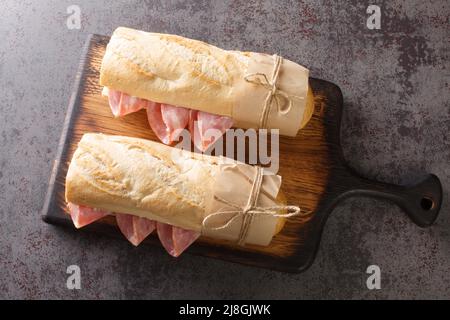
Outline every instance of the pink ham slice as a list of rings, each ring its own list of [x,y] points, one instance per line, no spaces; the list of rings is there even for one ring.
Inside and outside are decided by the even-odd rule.
[[[222,116],[200,111],[191,110],[190,115],[190,119],[189,128],[194,145],[201,151],[205,151],[230,128],[232,127],[233,123],[232,119],[230,117]]]
[[[161,111],[161,105],[158,103],[153,103],[148,105],[147,112],[147,116],[149,124],[153,131],[157,136],[163,143],[168,144],[169,142],[169,135],[163,121]]]
[[[116,220],[119,228],[123,234],[134,246],[138,246],[145,238],[153,232],[156,227],[155,221],[140,217],[132,215],[126,214],[116,214]]]
[[[162,244],[168,253],[174,257],[177,257],[193,243],[201,234],[190,230],[187,230],[177,227],[162,223],[157,222],[157,230],[158,236]]]
[[[162,223],[128,214],[116,213],[116,221],[120,230],[124,235],[133,245],[137,246],[150,234],[157,228],[159,238],[166,251],[172,256],[177,257],[193,243],[200,235],[200,234],[193,231],[187,230]],[[68,202],[68,206],[72,220],[76,228],[80,228],[98,220],[113,213],[83,206],[79,206]]]
[[[189,119],[189,110],[185,108],[165,104],[153,103],[150,102],[147,111],[147,115],[149,123],[153,131],[164,144],[171,144],[178,140],[182,130],[188,125]]]
[[[166,126],[169,133],[169,143],[171,143],[178,140],[182,130],[186,128],[188,124],[189,120],[189,109],[184,108],[170,105],[166,104],[161,104],[161,112],[163,121]]]
[[[163,143],[169,145],[178,140],[182,130],[188,126],[191,133],[191,137],[194,144],[200,151],[204,151],[220,137],[224,134],[226,130],[232,127],[233,123],[232,119],[228,117],[166,104],[162,104],[131,96],[116,90],[108,89],[106,91],[112,112],[117,117],[122,116],[147,108],[147,115],[150,126],[154,132]]]
[[[70,212],[71,218],[76,228],[80,228],[85,226],[102,218],[112,213],[103,211],[102,211],[83,206],[79,206],[72,203],[68,203],[68,207]]]
[[[147,107],[148,103],[148,100],[142,99],[128,95],[119,91],[116,91],[109,88],[108,93],[108,97],[111,110],[114,116],[118,117],[126,115],[130,113],[136,112]]]

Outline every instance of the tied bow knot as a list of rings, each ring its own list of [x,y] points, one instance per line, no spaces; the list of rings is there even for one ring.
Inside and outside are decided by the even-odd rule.
[[[221,230],[227,228],[236,221],[242,219],[242,222],[238,237],[237,243],[242,246],[245,244],[250,227],[255,216],[264,215],[275,217],[282,217],[286,218],[298,215],[301,213],[301,209],[297,206],[277,206],[261,207],[256,205],[258,200],[263,178],[263,169],[260,167],[256,167],[256,172],[248,200],[245,206],[241,207],[231,202],[216,195],[214,195],[214,199],[225,204],[232,208],[229,210],[221,210],[205,217],[202,224],[202,228],[210,230]],[[220,220],[215,223],[214,219]]]
[[[283,60],[281,56],[277,55],[273,55],[274,61],[274,66],[270,81],[266,73],[254,73],[244,76],[244,80],[250,83],[263,86],[269,91],[264,102],[264,106],[261,115],[259,123],[259,128],[266,128],[271,105],[275,101],[277,108],[277,112],[282,115],[286,115],[291,110],[292,106],[292,98],[299,99],[305,99],[302,97],[288,94],[277,87],[277,82]]]

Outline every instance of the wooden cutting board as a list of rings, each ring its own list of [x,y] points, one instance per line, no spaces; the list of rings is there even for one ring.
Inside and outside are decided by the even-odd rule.
[[[322,231],[327,218],[335,205],[343,198],[354,195],[362,195],[388,199],[400,206],[418,226],[425,227],[431,225],[437,217],[441,205],[442,191],[439,179],[433,175],[428,175],[424,180],[413,186],[405,187],[365,179],[359,176],[345,164],[340,147],[339,130],[343,99],[339,87],[327,81],[311,78],[310,82],[315,98],[315,109],[312,119],[296,138],[280,137],[280,165],[279,174],[283,177],[282,190],[286,196],[289,204],[295,204],[312,213],[308,219],[292,218],[287,222],[281,233],[276,236],[268,247],[254,246],[239,247],[231,243],[213,239],[201,238],[185,252],[261,267],[290,272],[301,272],[311,265],[316,254]],[[76,77],[76,85],[70,101],[56,158],[50,179],[48,191],[42,213],[45,222],[66,226],[83,236],[83,232],[98,232],[121,238],[126,241],[117,227],[113,217],[107,217],[80,230],[75,230],[68,214],[64,198],[64,183],[68,165],[82,135],[87,132],[95,132],[136,137],[159,141],[148,126],[145,110],[118,119],[113,118],[107,100],[101,96],[101,88],[98,83],[101,61],[109,38],[104,36],[90,35],[85,45],[79,70]],[[161,246],[156,236],[151,235],[140,245],[151,244]],[[129,250],[135,250],[131,244]]]

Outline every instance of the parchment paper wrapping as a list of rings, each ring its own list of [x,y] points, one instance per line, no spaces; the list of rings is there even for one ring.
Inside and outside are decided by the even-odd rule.
[[[234,241],[238,240],[244,216],[233,213],[226,214],[225,212],[239,211],[245,207],[249,198],[253,182],[257,167],[252,166],[241,163],[221,163],[212,192],[211,200],[207,207],[207,224],[203,224],[202,234],[211,237]],[[278,218],[269,214],[259,214],[254,216],[248,230],[245,242],[264,246],[270,243],[275,232]],[[256,205],[259,207],[272,207],[277,205],[275,201],[281,184],[281,177],[277,175],[262,175],[263,178],[260,191]],[[234,216],[235,218],[227,227],[218,229],[216,228],[226,225]],[[218,199],[224,199],[233,205],[226,204]]]
[[[308,87],[309,70],[298,64],[286,59],[282,59],[279,74],[275,84],[279,92],[273,100],[271,104],[266,129],[279,129],[280,135],[296,136],[300,126],[306,106]],[[259,128],[259,121],[265,105],[265,100],[269,92],[267,86],[250,82],[243,77],[235,85],[235,103],[232,116],[235,121],[235,126],[242,128]],[[249,80],[265,82],[264,76],[255,74],[264,74],[269,82],[276,80],[271,78],[274,67],[274,56],[258,53],[250,53],[250,59],[246,75]],[[274,99],[278,99],[282,110],[278,110]],[[286,96],[290,96],[291,106],[287,111],[289,105]]]

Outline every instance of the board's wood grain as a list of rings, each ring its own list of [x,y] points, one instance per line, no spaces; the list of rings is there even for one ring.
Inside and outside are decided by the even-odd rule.
[[[315,255],[324,223],[329,213],[340,197],[355,187],[355,178],[346,167],[342,157],[339,142],[339,125],[342,107],[342,95],[339,88],[333,84],[322,80],[309,79],[315,98],[315,109],[312,119],[296,138],[280,137],[280,165],[279,174],[283,177],[282,190],[285,194],[289,204],[297,204],[304,210],[313,212],[308,218],[295,217],[289,220],[283,229],[267,247],[255,246],[239,247],[231,243],[201,237],[187,252],[238,262],[280,270],[297,272],[309,267]],[[101,96],[101,88],[98,83],[100,64],[109,38],[101,36],[93,35],[87,43],[77,79],[76,89],[71,100],[59,148],[58,158],[50,180],[50,185],[43,213],[45,221],[60,224],[74,228],[68,215],[64,198],[64,182],[69,162],[82,135],[87,132],[96,132],[137,137],[159,141],[148,126],[145,110],[116,119],[112,116],[106,98]],[[94,230],[122,238],[113,218],[107,217],[102,220],[84,228],[87,231]],[[154,236],[150,236],[144,243],[159,243]]]

